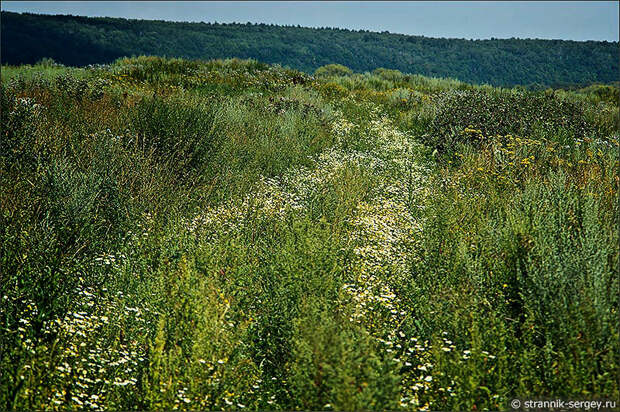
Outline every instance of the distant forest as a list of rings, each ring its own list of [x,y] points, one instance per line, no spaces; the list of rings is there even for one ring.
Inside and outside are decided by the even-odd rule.
[[[333,63],[342,64],[357,72],[371,71],[380,67],[436,77],[449,77],[476,84],[486,83],[496,86],[512,86],[517,85],[555,87],[619,81],[619,42],[512,39],[471,40],[435,38],[332,28],[310,28],[261,24],[186,23],[115,18],[95,18],[74,16],[25,14],[1,12],[1,63],[11,65],[32,64],[46,57],[65,65],[76,66],[111,62],[122,56],[153,55],[199,59],[230,58],[251,58],[268,63],[276,63],[311,73],[321,66]]]

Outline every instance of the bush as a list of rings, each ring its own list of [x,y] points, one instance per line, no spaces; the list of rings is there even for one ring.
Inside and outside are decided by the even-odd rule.
[[[480,135],[488,137],[512,134],[528,137],[539,137],[552,134],[567,133],[578,139],[591,136],[594,130],[593,125],[586,120],[583,107],[579,104],[566,99],[562,99],[549,94],[513,91],[495,91],[474,90],[470,91],[453,91],[439,95],[436,101],[438,108],[435,118],[424,137],[425,141],[441,150],[450,150],[459,142],[476,142],[475,134],[467,130],[480,131]]]
[[[352,70],[342,65],[338,64],[330,64],[317,68],[314,74],[318,77],[346,76],[353,74]]]

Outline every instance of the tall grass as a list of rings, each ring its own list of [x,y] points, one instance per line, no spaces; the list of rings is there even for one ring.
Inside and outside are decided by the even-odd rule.
[[[618,344],[618,107],[606,91],[529,92],[482,87],[383,70],[363,75],[324,71],[318,78],[253,61],[230,60],[209,62],[140,57],[80,70],[43,64],[2,70],[0,170],[0,405],[6,409],[422,409],[508,409],[510,400],[517,397],[618,398]]]

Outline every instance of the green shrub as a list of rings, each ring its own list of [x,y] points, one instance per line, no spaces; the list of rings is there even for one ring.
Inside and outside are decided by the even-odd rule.
[[[320,77],[343,76],[348,76],[352,74],[352,70],[342,65],[338,64],[330,64],[317,68],[315,71],[315,76]]]
[[[480,130],[479,135],[488,136],[514,134],[526,137],[537,137],[548,133],[552,134],[565,132],[578,139],[591,136],[594,130],[594,126],[585,119],[583,106],[566,99],[557,98],[553,95],[541,93],[510,91],[494,91],[474,90],[472,91],[452,91],[439,96],[437,102],[438,109],[434,120],[425,136],[425,141],[442,150],[449,150],[460,141],[477,142],[476,133],[469,133],[468,130]]]

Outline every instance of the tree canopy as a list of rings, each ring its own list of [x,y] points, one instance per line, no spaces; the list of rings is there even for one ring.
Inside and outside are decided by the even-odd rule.
[[[310,28],[247,23],[193,23],[82,17],[67,15],[43,15],[1,12],[2,64],[31,64],[47,57],[66,65],[77,66],[110,62],[122,56],[153,55],[199,59],[250,58],[269,63],[276,63],[310,73],[327,64],[341,64],[357,72],[371,71],[379,67],[435,77],[449,77],[472,83],[485,83],[497,86],[534,85],[558,87],[617,81],[619,76],[618,42],[510,39],[472,40],[435,38],[332,28]]]

